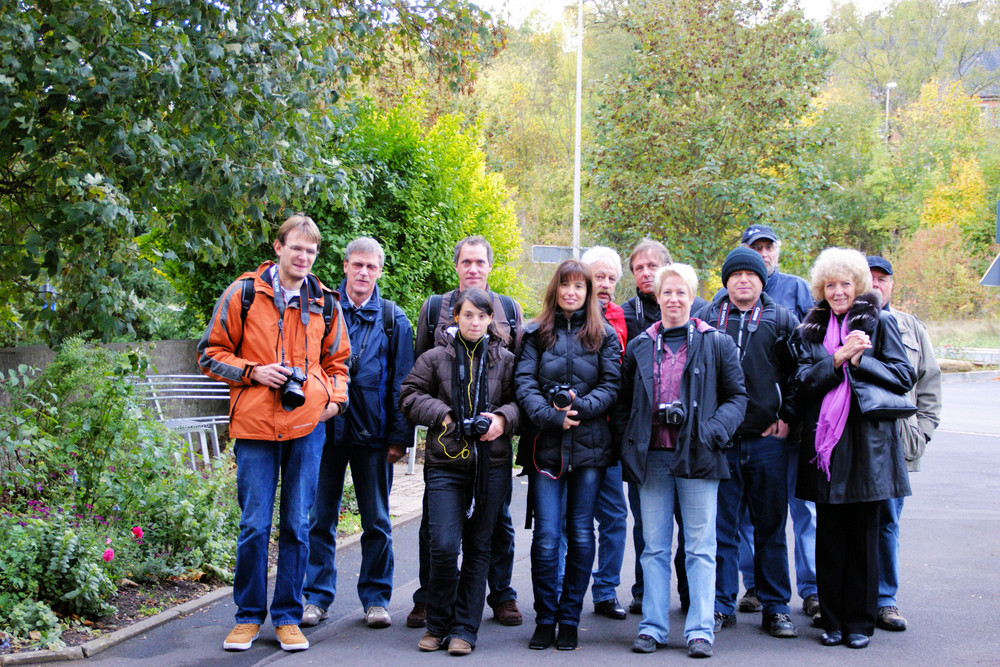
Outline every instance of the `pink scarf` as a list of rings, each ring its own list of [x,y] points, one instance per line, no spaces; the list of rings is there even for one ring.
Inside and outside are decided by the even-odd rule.
[[[827,392],[822,401],[817,426],[815,440],[816,457],[811,461],[817,464],[818,469],[825,473],[828,481],[830,480],[830,461],[833,450],[843,433],[850,409],[850,384],[846,371],[840,384]],[[838,323],[835,314],[831,311],[828,325],[823,344],[827,352],[832,355],[841,347],[848,333],[846,315],[842,323]]]

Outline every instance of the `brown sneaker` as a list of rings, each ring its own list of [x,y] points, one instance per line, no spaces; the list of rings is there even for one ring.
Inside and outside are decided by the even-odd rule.
[[[251,623],[237,624],[224,641],[223,648],[226,650],[233,650],[240,651],[249,649],[254,641],[259,637],[259,633],[260,625]]]
[[[439,650],[442,648],[442,637],[437,637],[429,633],[425,633],[418,642],[418,650],[426,652],[431,652]]]
[[[462,656],[470,654],[473,649],[471,643],[464,639],[458,638],[454,638],[449,642],[448,649],[448,653],[453,656]]]
[[[493,607],[494,619],[502,625],[507,626],[517,626],[522,624],[523,617],[517,605],[516,600],[512,599],[500,603]]]
[[[276,627],[276,632],[281,648],[286,651],[297,651],[309,649],[309,643],[306,637],[302,633],[298,625],[290,624]]]
[[[407,617],[406,622],[407,627],[414,628],[420,628],[426,626],[426,605],[422,602],[416,602]]]

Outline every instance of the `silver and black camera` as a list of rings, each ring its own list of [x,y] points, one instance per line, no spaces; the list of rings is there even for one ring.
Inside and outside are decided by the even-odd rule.
[[[290,367],[291,373],[280,387],[280,398],[282,406],[285,411],[291,411],[303,405],[305,401],[305,398],[302,385],[307,381],[307,377],[301,368],[297,367]]]
[[[483,435],[487,433],[492,424],[492,418],[480,415],[474,417],[466,418],[459,423],[459,428],[462,436],[469,437],[474,437]]]
[[[558,384],[550,387],[547,392],[548,399],[553,406],[560,409],[563,409],[572,404],[573,400],[572,392],[572,386],[565,384]]]
[[[686,416],[685,410],[683,405],[680,400],[669,403],[660,403],[657,410],[657,420],[660,425],[665,425],[678,426],[682,424]]]

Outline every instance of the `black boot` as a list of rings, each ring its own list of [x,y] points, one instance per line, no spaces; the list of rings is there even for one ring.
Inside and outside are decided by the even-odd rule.
[[[578,627],[561,623],[559,624],[558,637],[556,647],[559,650],[575,650],[578,646]]]
[[[535,650],[545,650],[551,646],[555,638],[555,624],[537,624],[534,632],[529,642],[529,648]]]

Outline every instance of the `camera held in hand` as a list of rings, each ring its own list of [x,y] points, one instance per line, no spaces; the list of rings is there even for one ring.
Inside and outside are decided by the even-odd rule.
[[[564,409],[571,405],[574,399],[572,393],[572,386],[564,384],[559,384],[549,388],[547,393],[549,401],[555,407],[559,409]]]
[[[307,381],[307,377],[301,368],[297,367],[290,367],[291,373],[280,387],[280,398],[282,406],[285,411],[291,411],[303,405],[305,401],[303,388],[303,384]]]
[[[657,410],[657,418],[660,425],[680,426],[684,422],[686,415],[683,404],[678,400],[671,403],[660,403]]]
[[[486,434],[492,425],[492,418],[480,415],[473,417],[467,418],[461,421],[459,425],[462,436],[469,437],[477,437]]]

